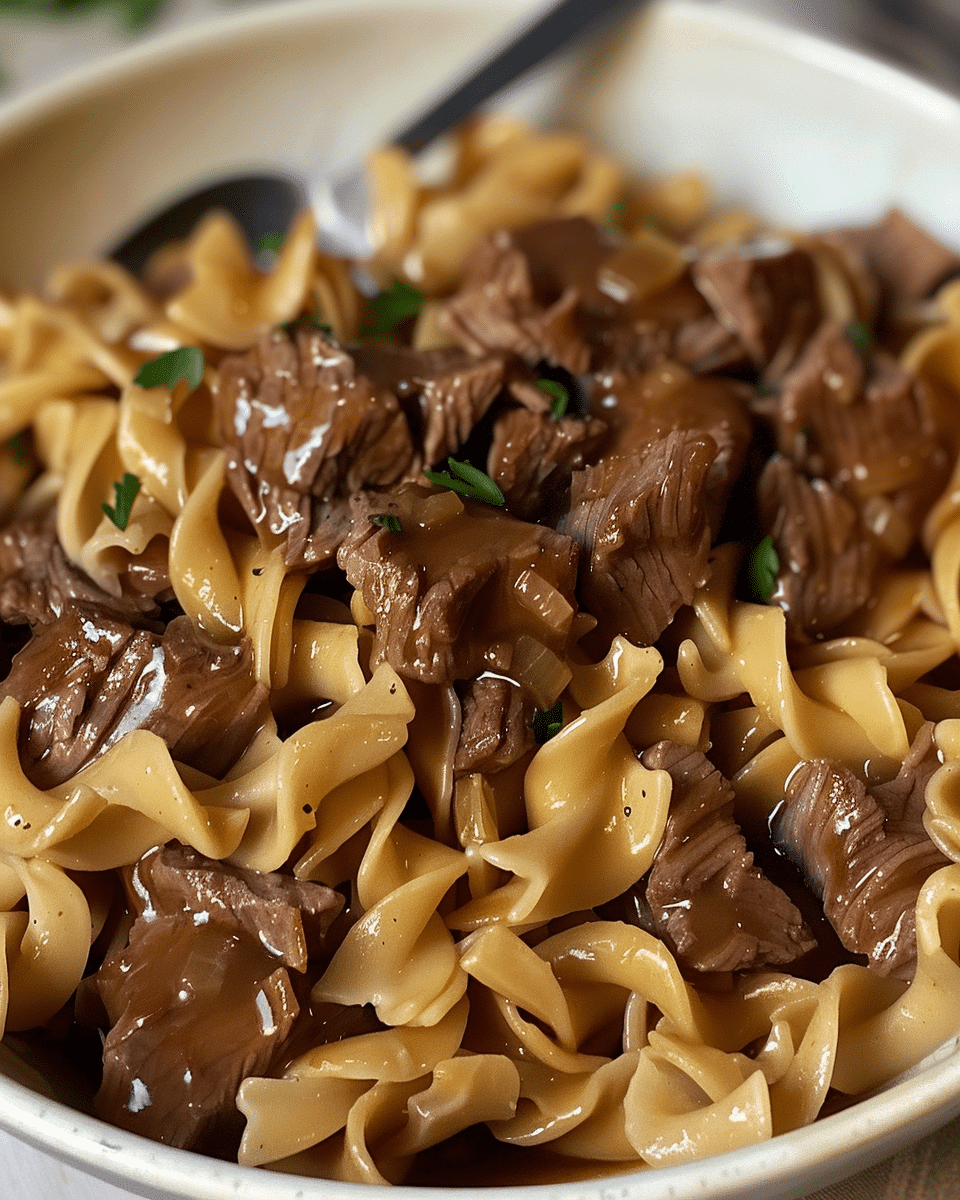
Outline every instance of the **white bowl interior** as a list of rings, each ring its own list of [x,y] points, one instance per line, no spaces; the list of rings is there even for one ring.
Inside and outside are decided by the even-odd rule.
[[[55,263],[101,252],[158,204],[189,187],[247,168],[309,169],[314,163],[335,164],[376,140],[480,46],[511,26],[522,6],[497,0],[350,0],[303,1],[242,15],[225,25],[167,38],[0,109],[0,277],[6,286],[34,286]],[[635,166],[652,171],[697,166],[713,177],[722,196],[751,204],[777,220],[804,227],[869,219],[895,202],[960,246],[960,105],[920,82],[803,34],[685,0],[674,0],[630,23],[599,50],[564,60],[512,95],[511,104],[534,116],[578,127]],[[580,1198],[789,1200],[886,1156],[960,1112],[960,1057],[952,1052],[908,1081],[812,1127],[704,1164],[550,1188],[502,1189],[505,1196]],[[267,1174],[198,1158],[109,1128],[42,1095],[31,1075],[0,1065],[0,1128],[142,1196],[216,1199],[368,1196],[370,1190]],[[397,1199],[423,1193],[401,1188]]]

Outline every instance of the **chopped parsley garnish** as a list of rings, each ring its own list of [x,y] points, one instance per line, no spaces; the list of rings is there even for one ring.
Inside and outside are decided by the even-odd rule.
[[[780,561],[771,536],[767,535],[757,545],[751,553],[745,565],[745,579],[749,596],[754,602],[764,604],[768,603],[775,589],[777,577],[780,569]]]
[[[425,302],[423,294],[417,289],[401,280],[395,279],[390,286],[375,296],[371,302],[371,310],[375,319],[369,327],[368,332],[375,335],[384,334],[395,329],[406,321],[419,315]]]
[[[486,474],[468,462],[459,462],[451,457],[447,460],[450,472],[423,470],[423,474],[435,485],[446,488],[466,497],[499,507],[503,507],[505,503],[504,495],[496,483]]]
[[[603,224],[609,229],[618,231],[621,230],[627,211],[628,206],[626,198],[620,197],[613,205],[604,219]]]
[[[195,347],[182,347],[164,354],[145,364],[135,378],[135,382],[146,388],[165,386],[172,389],[184,378],[194,390],[199,385],[203,378],[205,366],[203,351]]]
[[[402,525],[399,517],[389,514],[379,514],[371,516],[371,520],[374,525],[392,532],[402,532]]]
[[[133,505],[141,486],[138,476],[126,472],[121,482],[113,483],[116,499],[115,507],[104,503],[101,508],[120,531],[126,530],[131,514]]]
[[[277,331],[291,332],[298,328],[314,328],[328,335],[333,333],[331,325],[327,322],[322,313],[318,312],[300,315],[292,320],[281,324],[276,327]]]
[[[0,0],[0,9],[11,9],[44,16],[73,14],[80,8],[92,9],[100,4],[102,0]],[[113,0],[112,7],[120,24],[128,32],[138,31],[148,24],[163,5],[166,0]]]
[[[869,327],[859,320],[849,322],[845,329],[845,335],[862,356],[866,356],[875,348],[876,342],[875,335]]]
[[[565,416],[569,402],[569,393],[566,387],[560,382],[549,379],[541,379],[536,382],[538,387],[554,399],[554,403],[551,412],[552,417],[559,419]]]
[[[266,252],[278,255],[282,248],[286,236],[278,232],[265,232],[257,237],[254,243],[254,250],[258,253]]]
[[[23,430],[9,439],[7,444],[11,455],[15,462],[22,465],[30,461],[32,454],[32,442],[30,434],[27,430]]]
[[[535,708],[532,721],[534,736],[538,745],[543,745],[561,731],[563,720],[563,711],[562,702],[558,700],[550,709],[545,711]]]

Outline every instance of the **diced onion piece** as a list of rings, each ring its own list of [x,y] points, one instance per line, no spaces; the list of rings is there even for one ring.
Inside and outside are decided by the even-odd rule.
[[[861,510],[864,522],[876,539],[897,559],[903,558],[913,541],[913,533],[906,518],[884,495],[873,495],[865,501]]]
[[[521,634],[516,640],[509,673],[532,697],[539,708],[545,711],[553,706],[572,676],[571,670],[562,660],[545,646],[527,634]]]
[[[680,245],[650,229],[641,229],[631,236],[630,242],[615,252],[597,272],[597,287],[605,294],[619,303],[627,305],[641,301],[678,279],[686,269],[687,262]]]
[[[450,490],[444,490],[425,499],[417,511],[418,523],[425,528],[443,524],[461,515],[464,510],[463,502],[457,494]]]
[[[565,632],[569,629],[574,613],[572,606],[563,595],[538,573],[528,568],[519,575],[513,585],[516,597],[522,606],[536,616],[552,630]]]

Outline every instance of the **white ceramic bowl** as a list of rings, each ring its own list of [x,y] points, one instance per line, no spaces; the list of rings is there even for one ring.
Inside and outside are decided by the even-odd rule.
[[[6,285],[33,286],[54,263],[102,251],[133,223],[185,188],[248,167],[303,169],[318,161],[334,164],[389,132],[392,123],[482,44],[511,25],[530,0],[525,0],[331,0],[302,0],[153,42],[0,110],[0,277]],[[861,56],[810,37],[706,5],[674,0],[633,22],[600,50],[566,59],[511,96],[510,104],[539,119],[573,124],[633,164],[652,170],[697,166],[709,172],[726,198],[749,202],[773,218],[803,227],[868,219],[897,202],[949,241],[960,238],[960,104],[935,90]],[[960,1056],[952,1046],[906,1081],[814,1126],[704,1163],[583,1183],[497,1190],[500,1200],[791,1200],[893,1153],[960,1113]],[[370,1190],[250,1170],[177,1151],[113,1129],[45,1096],[39,1081],[2,1058],[0,1073],[0,1127],[41,1151],[141,1196],[202,1200],[370,1199]],[[423,1200],[417,1189],[398,1188],[391,1200]]]

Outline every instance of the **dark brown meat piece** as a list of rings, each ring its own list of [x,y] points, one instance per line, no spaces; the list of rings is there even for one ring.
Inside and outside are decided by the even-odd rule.
[[[641,374],[608,373],[598,376],[591,398],[591,411],[606,422],[611,432],[603,450],[606,454],[624,457],[676,430],[705,433],[716,443],[717,451],[707,482],[708,519],[713,533],[719,530],[731,491],[744,466],[753,431],[749,407],[751,389],[735,381],[717,377],[698,377],[674,362],[666,362]]]
[[[10,674],[0,689],[0,698],[11,695],[21,703],[20,754],[25,772],[38,787],[47,788],[66,781],[133,729],[147,729],[164,739],[173,757],[219,778],[247,748],[266,716],[266,690],[253,676],[250,645],[235,647],[206,646],[199,640],[186,616],[174,619],[162,636],[132,626],[122,618],[94,606],[71,605],[54,623],[40,627],[14,660]]]
[[[138,587],[134,594],[115,598],[107,593],[68,558],[58,539],[53,521],[44,519],[30,518],[16,522],[0,532],[0,620],[14,624],[44,625],[57,620],[71,603],[96,604],[130,620],[136,620],[155,614],[157,610],[152,598],[169,584],[168,577],[154,578],[153,583]]]
[[[534,706],[525,696],[522,689],[508,679],[495,676],[485,676],[468,683],[462,698],[463,719],[453,768],[458,777],[472,773],[493,774],[513,764],[534,747],[533,718]]]
[[[717,456],[717,444],[707,435],[676,430],[630,457],[610,457],[573,475],[570,510],[558,526],[581,547],[580,597],[584,608],[598,619],[601,633],[608,638],[620,633],[638,645],[651,645],[670,622],[680,606],[691,602],[695,590],[708,579],[711,532],[708,524],[706,495],[711,468]]]
[[[789,635],[796,641],[826,637],[865,604],[872,594],[874,572],[877,564],[877,545],[864,527],[856,508],[824,480],[810,481],[785,458],[777,454],[768,461],[756,485],[762,527],[770,533],[779,558],[779,572],[771,602],[783,608]]]
[[[389,487],[411,470],[415,455],[408,422],[395,395],[359,372],[350,354],[317,332],[299,331],[294,342],[283,332],[264,334],[249,353],[223,360],[216,399],[219,423],[228,449],[227,473],[232,488],[255,527],[265,526],[275,537],[284,538],[289,566],[318,566],[331,562],[349,524],[348,496],[365,487]]]
[[[785,380],[779,400],[768,406],[773,416],[779,450],[811,478],[823,478],[850,499],[863,514],[868,528],[889,526],[891,512],[905,528],[904,553],[928,509],[945,485],[948,469],[947,455],[938,438],[925,393],[919,381],[885,353],[876,350],[865,358],[839,323],[825,323]]]
[[[654,930],[686,968],[702,972],[749,970],[789,963],[811,950],[815,944],[800,914],[788,897],[757,868],[733,817],[734,793],[729,783],[700,752],[664,740],[645,751],[640,758],[645,768],[668,770],[674,785],[664,834],[649,871],[641,885]]]
[[[555,418],[521,409],[508,409],[497,418],[487,461],[487,473],[496,481],[505,495],[509,512],[522,519],[532,521],[554,515],[562,506],[573,471],[581,469],[596,456],[606,434],[607,424],[594,416],[583,420],[576,417]]]
[[[900,210],[893,210],[875,225],[841,231],[830,236],[841,245],[849,245],[864,256],[879,280],[883,297],[887,306],[899,307],[905,302],[917,300],[931,294],[935,288],[960,272],[960,255],[942,243]]]
[[[104,1079],[95,1104],[98,1115],[120,1127],[171,1145],[229,1158],[236,1150],[243,1122],[234,1102],[238,1086],[246,1076],[267,1074],[287,1044],[300,1008],[289,971],[302,973],[307,965],[305,925],[314,925],[313,953],[330,956],[323,939],[342,906],[342,897],[322,885],[275,874],[261,876],[210,860],[187,848],[173,845],[149,852],[128,874],[129,897],[136,916],[127,946],[107,960],[94,977],[109,1025],[104,1046]]]
[[[779,378],[791,365],[820,322],[822,315],[819,299],[815,266],[809,252],[778,242],[748,244],[729,250],[713,252],[698,259],[692,267],[695,284],[709,302],[721,324],[734,332],[747,351],[755,368],[769,378]]]
[[[357,373],[384,387],[397,397],[406,413],[418,445],[422,446],[421,463],[428,466],[452,454],[465,442],[474,426],[485,414],[505,383],[505,363],[502,357],[472,358],[456,347],[417,352],[403,347],[364,346],[351,349]]]
[[[487,669],[514,678],[545,648],[551,655],[564,655],[575,606],[576,548],[568,538],[548,528],[519,521],[500,510],[471,500],[461,501],[451,492],[435,492],[416,484],[406,484],[392,493],[360,495],[353,500],[353,528],[337,560],[376,618],[376,655],[407,677],[440,684],[475,678]],[[401,532],[376,527],[370,518],[380,513],[399,518]]]
[[[611,245],[596,226],[582,218],[542,222],[523,231],[501,230],[482,240],[468,260],[460,290],[447,302],[440,319],[445,330],[472,355],[482,356],[491,352],[515,354],[532,366],[543,359],[577,373],[587,370],[591,354],[579,323],[578,312],[583,281],[592,277]]]
[[[896,781],[870,792],[850,771],[823,760],[807,762],[791,776],[785,802],[770,821],[774,843],[802,869],[811,889],[821,898],[825,913],[847,950],[867,955],[871,966],[881,974],[910,980],[916,967],[915,906],[921,886],[932,873],[950,862],[927,837],[922,825],[923,799],[929,777],[940,766],[932,738],[931,724],[920,730]]]

